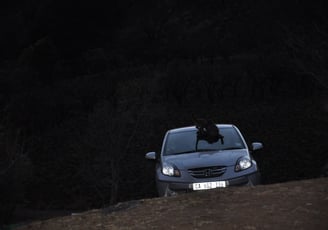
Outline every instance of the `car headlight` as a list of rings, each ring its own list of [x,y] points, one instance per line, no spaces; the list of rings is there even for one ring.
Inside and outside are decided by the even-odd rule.
[[[235,166],[235,170],[236,172],[244,170],[250,168],[252,165],[252,161],[247,157],[243,157],[239,158]]]
[[[174,165],[164,162],[162,166],[162,173],[167,176],[171,176],[180,177],[180,175],[181,175],[179,170]]]

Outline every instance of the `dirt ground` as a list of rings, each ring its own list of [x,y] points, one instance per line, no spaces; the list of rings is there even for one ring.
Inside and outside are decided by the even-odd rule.
[[[122,203],[115,206],[99,210],[92,210],[82,213],[74,213],[69,216],[34,222],[27,225],[16,228],[18,230],[52,230],[65,229],[69,230],[98,229],[247,229],[251,230],[256,229],[320,229],[324,230],[328,229],[328,178],[317,179],[251,187],[235,187],[191,193],[167,198],[147,199]]]

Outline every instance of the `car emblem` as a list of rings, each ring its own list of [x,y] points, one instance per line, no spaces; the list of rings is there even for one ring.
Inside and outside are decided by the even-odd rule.
[[[205,177],[210,177],[212,174],[212,170],[210,169],[206,169],[204,172]]]

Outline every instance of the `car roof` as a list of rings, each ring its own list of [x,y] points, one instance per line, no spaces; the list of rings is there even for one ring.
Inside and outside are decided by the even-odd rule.
[[[166,131],[169,133],[174,133],[188,131],[196,130],[196,126],[188,126],[186,127],[182,127],[173,129]],[[225,128],[234,127],[234,125],[230,124],[216,124],[219,129],[221,128]]]

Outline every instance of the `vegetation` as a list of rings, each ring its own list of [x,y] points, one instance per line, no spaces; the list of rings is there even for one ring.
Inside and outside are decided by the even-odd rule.
[[[10,221],[10,216],[17,207],[28,207],[38,209],[86,209],[103,206],[121,201],[155,196],[154,165],[143,158],[147,151],[159,150],[164,133],[167,129],[192,124],[192,113],[199,117],[208,117],[219,123],[234,123],[247,135],[249,142],[257,140],[264,142],[265,150],[256,156],[263,175],[263,182],[268,183],[318,177],[321,168],[328,159],[327,128],[328,122],[327,109],[327,44],[328,30],[326,1],[261,1],[257,0],[241,1],[187,1],[183,0],[105,1],[90,1],[17,0],[0,2],[0,29],[5,36],[0,37],[0,181],[1,191],[0,202],[1,222]]]

